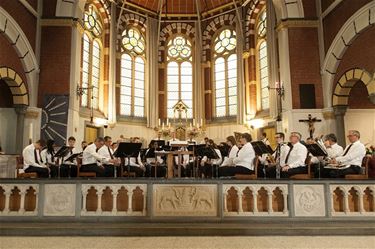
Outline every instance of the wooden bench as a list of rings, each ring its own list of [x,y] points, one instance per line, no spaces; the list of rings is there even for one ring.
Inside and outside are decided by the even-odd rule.
[[[300,180],[305,180],[310,179],[312,178],[311,171],[311,158],[312,157],[308,156],[305,161],[306,166],[308,171],[307,173],[297,174],[290,176],[289,179]]]
[[[345,175],[345,179],[359,180],[364,179],[368,179],[368,173],[369,163],[371,159],[371,156],[365,156],[363,159],[362,163],[362,167],[361,167],[362,172],[359,174],[351,174]]]
[[[96,177],[96,172],[82,172],[81,173],[80,168],[82,165],[82,158],[78,157],[77,160],[77,177],[81,177],[94,178]]]
[[[38,176],[36,172],[28,172],[30,173],[23,172],[23,165],[24,167],[23,157],[21,156],[17,156],[16,159],[17,163],[16,168],[16,177],[19,178],[38,178]]]
[[[252,174],[235,174],[235,179],[238,180],[253,180],[257,179],[257,167],[258,169],[259,160],[257,156],[254,160],[254,173]]]

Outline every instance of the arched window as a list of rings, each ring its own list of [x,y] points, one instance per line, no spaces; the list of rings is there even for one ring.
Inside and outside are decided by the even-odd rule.
[[[85,32],[83,36],[82,43],[82,63],[81,86],[86,89],[81,97],[81,106],[86,107],[91,107],[95,109],[99,109],[99,95],[100,85],[101,69],[102,45],[101,47],[102,41],[103,25],[100,16],[94,6],[89,5],[87,9],[84,14],[84,26]]]
[[[123,31],[122,36],[122,49],[123,53],[121,59],[121,75],[120,98],[120,115],[140,117],[145,117],[145,101],[144,103],[145,95],[145,40],[141,33],[136,28],[128,28]]]
[[[259,16],[257,28],[258,50],[258,67],[259,77],[260,93],[261,105],[261,109],[266,110],[264,109],[269,109],[269,91],[268,87],[269,87],[268,64],[267,50],[266,31],[267,24],[266,21],[266,12],[264,9]]]
[[[234,116],[237,115],[237,66],[236,43],[236,34],[234,30],[226,29],[221,31],[214,41],[214,49],[213,53],[214,67],[214,82],[215,114],[216,117]]]
[[[192,57],[192,46],[189,40],[182,36],[177,36],[168,41],[167,50],[167,116],[172,119],[174,115],[173,107],[181,100],[187,105],[188,109],[187,114],[187,118],[193,118],[193,80]]]

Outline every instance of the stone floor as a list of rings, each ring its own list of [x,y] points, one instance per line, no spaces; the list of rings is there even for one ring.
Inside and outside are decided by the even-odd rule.
[[[259,249],[268,248],[294,249],[292,248],[305,249],[315,249],[319,248],[332,249],[344,249],[348,248],[369,249],[375,248],[375,236],[357,236],[353,237],[343,236],[283,236],[243,237],[238,237],[0,237],[0,249],[42,249],[46,248],[51,249],[75,248],[86,249],[102,249],[106,248],[111,249],[123,248],[140,249],[194,249],[192,248],[207,249],[211,248],[218,249],[249,249],[255,248]]]

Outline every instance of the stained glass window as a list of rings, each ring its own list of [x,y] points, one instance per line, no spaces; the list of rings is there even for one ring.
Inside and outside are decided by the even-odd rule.
[[[167,62],[168,60],[167,69],[167,114],[169,118],[174,118],[174,113],[173,108],[176,103],[181,99],[188,107],[187,117],[192,119],[193,115],[193,80],[192,57],[192,48],[191,44],[189,40],[182,36],[177,36],[169,41],[167,47]]]
[[[84,24],[85,31],[87,31],[83,34],[82,45],[82,62],[81,87],[85,90],[81,98],[81,106],[86,107],[91,107],[95,109],[99,109],[99,102],[101,67],[102,67],[101,62],[101,38],[103,31],[103,25],[99,14],[95,7],[90,4],[85,12],[83,20]]]
[[[143,36],[137,29],[130,27],[132,28],[125,29],[122,34],[122,46],[124,50],[121,59],[121,75],[120,98],[120,115],[140,117],[145,117],[145,100],[144,102],[145,94],[145,62],[144,58],[145,46],[145,41]]]
[[[257,32],[258,36],[263,37],[267,36],[266,35],[267,20],[266,19],[266,11],[264,10],[260,13],[259,17],[257,29]]]
[[[214,56],[215,60],[214,67],[214,77],[215,105],[215,117],[235,116],[237,113],[237,68],[236,43],[236,34],[234,30],[226,29],[221,31],[214,41]]]

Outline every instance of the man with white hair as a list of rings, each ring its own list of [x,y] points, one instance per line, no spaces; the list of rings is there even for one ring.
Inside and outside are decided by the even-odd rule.
[[[329,162],[331,163],[340,165],[341,166],[338,170],[333,170],[329,173],[330,177],[337,178],[341,178],[348,174],[360,174],[361,170],[362,161],[366,154],[366,149],[364,145],[360,141],[360,132],[356,130],[349,130],[347,136],[350,142],[346,147],[342,155],[337,157]]]
[[[308,152],[306,147],[304,145],[300,143],[301,138],[301,134],[297,132],[292,132],[290,136],[290,139],[291,147],[285,159],[285,164],[281,169],[281,177],[286,178],[287,178],[293,175],[298,174],[307,173],[307,168],[305,163],[307,156]]]

